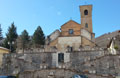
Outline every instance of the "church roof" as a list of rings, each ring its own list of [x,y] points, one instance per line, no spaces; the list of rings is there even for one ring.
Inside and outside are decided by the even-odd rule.
[[[79,25],[81,25],[73,20],[70,20],[68,21],[61,26],[61,27],[69,23],[73,22]]]

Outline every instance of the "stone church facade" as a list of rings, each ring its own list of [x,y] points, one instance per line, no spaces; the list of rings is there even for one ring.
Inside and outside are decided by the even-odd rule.
[[[67,48],[70,48],[70,50],[79,51],[77,50],[81,47],[87,46],[90,47],[94,47],[95,45],[95,41],[94,43],[95,38],[95,34],[93,33],[92,22],[92,5],[86,5],[84,6],[80,6],[81,20],[81,24],[78,23],[72,20],[70,20],[61,26],[60,31],[58,30],[55,31],[47,37],[47,39],[46,43],[48,46],[55,47],[60,51],[66,51]]]

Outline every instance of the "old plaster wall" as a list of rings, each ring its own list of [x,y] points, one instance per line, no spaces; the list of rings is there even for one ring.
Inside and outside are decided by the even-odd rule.
[[[92,39],[91,35],[92,34],[88,31],[84,29],[81,29],[81,35],[85,37],[90,40],[92,40],[91,37]]]
[[[53,53],[52,56],[52,65],[58,68],[59,68],[60,65],[62,67],[60,63],[59,65],[58,58],[58,54],[62,52],[56,52],[58,53]],[[64,56],[64,64],[68,64],[66,63],[70,62],[70,53],[63,52]]]
[[[57,30],[55,31],[51,34],[49,38],[50,38],[50,41],[52,41],[59,37],[60,36],[60,32],[61,31]]]
[[[1,69],[2,62],[3,54],[0,54],[0,67]]]

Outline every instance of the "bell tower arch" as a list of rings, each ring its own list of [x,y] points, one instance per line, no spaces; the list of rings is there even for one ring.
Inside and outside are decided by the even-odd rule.
[[[90,32],[93,33],[92,24],[92,5],[82,5],[84,6],[80,6],[80,10],[81,18],[81,25]]]

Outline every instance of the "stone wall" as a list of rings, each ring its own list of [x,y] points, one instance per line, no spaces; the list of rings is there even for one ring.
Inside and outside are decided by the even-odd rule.
[[[51,41],[52,41],[59,37],[60,36],[60,32],[61,31],[57,30],[55,31],[49,36],[50,40]]]
[[[20,74],[19,77],[20,78],[72,78],[73,75],[76,74],[74,71],[63,69],[47,69],[45,70],[30,71],[26,71]]]
[[[44,53],[46,52],[42,53],[44,52],[38,53],[37,52],[31,53],[26,53],[10,54],[4,54],[3,60],[3,64],[2,68],[3,74],[9,74],[9,73],[11,74],[17,72],[28,70],[33,70],[45,68],[51,68],[55,67],[56,68],[62,68],[61,64],[62,65],[64,65],[63,68],[64,66],[69,69],[69,67],[73,67],[74,69],[74,64],[72,63],[75,63],[76,64],[80,62],[81,63],[83,63],[84,59],[88,58],[88,59],[90,58],[88,57],[93,58],[101,55],[100,54],[99,52],[84,52],[80,51],[82,52],[72,52],[64,53],[64,63],[58,63],[58,54],[61,52],[54,53],[56,52],[48,52]],[[77,60],[78,58],[79,62]]]
[[[64,69],[47,69],[45,70],[30,71],[25,71],[20,74],[19,73],[19,78],[71,78],[75,75],[83,75],[83,73],[77,73],[76,71]],[[84,73],[84,75],[85,75],[89,78],[114,78],[111,76],[105,76],[92,74]]]
[[[119,72],[120,68],[120,55],[105,55],[107,56],[102,56],[104,57],[99,58],[96,60],[92,60],[90,61],[85,63],[85,64],[83,65],[87,67],[84,69],[89,70],[89,72],[95,71],[94,72],[94,74],[97,74],[105,76],[120,76],[120,70]]]
[[[3,64],[0,74],[1,76],[1,74],[6,75],[19,73],[19,72],[27,70],[35,70],[45,68],[50,68],[51,67],[52,69],[52,53],[32,53],[26,54],[20,53],[18,54],[5,54],[3,60]]]
[[[95,43],[91,40],[87,39],[86,37],[82,37],[82,46],[86,46],[95,47]]]
[[[58,47],[59,51],[66,51],[67,47],[70,46],[68,47],[73,47],[75,49],[73,50],[78,50],[81,44],[81,36],[75,36],[73,37],[59,37],[58,40]]]
[[[64,53],[64,62],[58,62],[58,54],[62,52],[55,52],[49,53],[51,52],[41,53],[43,52],[39,53],[36,52],[32,53],[28,53],[10,54],[6,54],[4,55],[2,69],[0,71],[0,75],[9,75],[14,74],[21,73],[25,71],[36,71],[37,75],[41,73],[43,75],[44,75],[43,77],[48,75],[48,71],[49,72],[52,70],[50,69],[55,69],[55,71],[59,73],[62,77],[63,74],[62,73],[67,71],[65,70],[70,70],[69,72],[70,74],[72,70],[73,71],[75,71],[71,73],[82,74],[81,73],[94,75],[94,78],[98,77],[96,76],[101,76],[99,78],[102,76],[104,76],[103,78],[107,78],[105,76],[120,76],[119,68],[120,64],[120,56],[119,54],[115,55],[110,55],[108,51],[100,50],[91,50],[87,51],[83,50],[85,51],[72,52],[68,52]],[[72,75],[67,75],[70,76]],[[41,76],[40,78],[42,78]],[[59,76],[58,78],[60,78]]]
[[[98,55],[97,52],[88,53],[84,52],[86,53],[80,53],[82,54],[77,53],[75,54],[71,54],[70,60],[73,62],[71,62],[71,66],[70,68],[74,69],[80,72],[88,73],[96,75],[106,76],[110,76],[114,77],[116,76],[120,76],[120,71],[119,73],[120,67],[120,56],[119,54],[117,55],[104,54],[107,52],[102,53],[102,51],[100,54],[100,51]],[[79,57],[81,58],[78,58]]]

